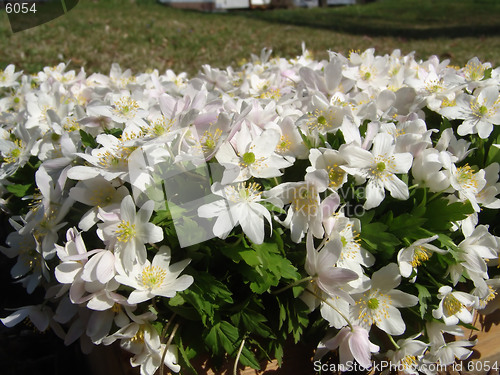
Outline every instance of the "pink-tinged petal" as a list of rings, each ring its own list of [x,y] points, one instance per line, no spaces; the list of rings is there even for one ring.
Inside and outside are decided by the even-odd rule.
[[[387,307],[389,317],[381,319],[376,322],[377,327],[388,333],[392,335],[400,335],[404,333],[406,328],[405,324],[398,309],[392,306]]]
[[[383,180],[384,185],[386,189],[390,192],[393,197],[397,199],[406,200],[409,198],[409,193],[408,186],[401,180],[393,174],[388,174]]]
[[[354,357],[350,347],[349,339],[350,341],[352,334],[351,332],[348,337],[340,343],[339,350],[339,355],[340,363],[344,365],[345,366],[349,363],[353,363]]]
[[[379,182],[373,180],[369,180],[366,186],[366,200],[364,206],[366,210],[379,206],[383,200],[385,196],[385,191],[383,186]]]
[[[127,301],[127,302],[131,304],[135,304],[143,302],[152,299],[155,295],[150,292],[151,291],[141,290],[134,290],[130,295]]]
[[[339,291],[339,286],[348,282],[358,279],[359,276],[353,271],[347,269],[336,267],[331,267],[333,268],[329,271],[321,274],[317,280],[318,286],[332,297],[338,295]]]
[[[394,143],[394,137],[386,133],[380,133],[375,136],[373,143],[373,147],[372,151],[374,155],[378,156],[379,155],[389,155],[393,154],[395,146]]]
[[[346,327],[345,327],[340,330],[336,336],[324,342],[324,346],[331,350],[334,350],[341,345],[342,342],[346,341],[348,337],[351,333],[350,328]]]
[[[6,327],[10,328],[14,326],[25,319],[28,315],[29,311],[29,308],[21,308],[5,318],[0,319],[0,320]]]
[[[368,333],[366,330],[360,327],[355,327],[353,332],[349,338],[349,349],[353,356],[360,365],[365,368],[369,368],[372,366],[371,359],[370,343]]]

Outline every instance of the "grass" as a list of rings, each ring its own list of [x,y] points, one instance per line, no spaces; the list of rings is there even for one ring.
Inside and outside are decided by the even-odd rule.
[[[406,54],[415,51],[417,57],[424,59],[433,54],[450,59],[453,65],[462,65],[475,56],[496,66],[500,63],[500,2],[492,0],[381,0],[370,4],[322,9],[287,9],[242,11],[223,13],[206,13],[169,8],[150,0],[81,0],[79,4],[66,15],[38,27],[12,34],[5,11],[0,11],[0,69],[13,62],[18,68],[34,74],[45,66],[71,60],[70,68],[84,67],[88,73],[97,72],[108,73],[112,63],[117,62],[124,68],[130,68],[136,73],[150,69],[184,71],[194,75],[204,63],[221,68],[233,65],[266,47],[272,48],[275,56],[292,57],[300,54],[302,41],[317,59],[326,58],[328,49],[347,54],[351,50],[363,50],[373,46],[379,54],[388,53],[397,48]]]

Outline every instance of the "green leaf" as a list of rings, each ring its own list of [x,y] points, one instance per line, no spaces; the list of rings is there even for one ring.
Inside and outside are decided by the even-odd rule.
[[[377,252],[384,254],[384,257],[390,257],[394,252],[398,250],[397,247],[402,243],[396,236],[391,233],[387,232],[388,227],[385,224],[378,222],[371,223],[362,225],[361,230],[361,238],[368,247]]]
[[[198,374],[196,370],[192,365],[190,361],[191,359],[195,357],[197,353],[194,349],[190,348],[185,348],[182,341],[182,335],[176,335],[176,343],[180,354],[183,361],[184,367],[188,368],[192,373],[196,375]]]
[[[489,68],[485,70],[484,73],[482,80],[486,80],[491,78],[492,70],[492,68]]]
[[[427,310],[427,304],[426,300],[431,298],[431,294],[430,293],[426,287],[417,283],[414,284],[418,291],[418,297],[419,301],[421,318],[423,319],[425,314]]]
[[[309,138],[303,133],[299,127],[297,127],[297,131],[298,130],[303,142],[306,146],[309,149],[313,148],[313,146]]]
[[[400,238],[406,237],[407,238],[418,239],[426,237],[426,233],[420,229],[427,220],[426,218],[422,218],[416,217],[408,213],[403,214],[393,219],[391,225],[390,223],[389,231],[395,235]]]
[[[253,333],[265,338],[275,338],[273,333],[271,329],[266,325],[267,319],[265,316],[260,313],[249,308],[246,308],[231,316],[231,321],[239,328],[243,331]]]
[[[242,340],[240,339],[238,329],[233,325],[227,321],[220,321],[211,327],[207,335],[205,336],[204,341],[206,344],[214,354],[218,355],[222,354],[223,349],[230,356],[235,357]],[[240,362],[246,366],[250,366],[255,369],[260,369],[259,364],[254,355],[248,348],[244,347],[241,353]]]
[[[79,131],[82,142],[82,143],[85,147],[89,147],[93,149],[97,148],[98,144],[95,139],[95,138],[91,136],[91,135],[80,129]]]
[[[28,195],[28,191],[32,190],[33,186],[33,184],[16,184],[12,185],[7,185],[6,187],[8,191],[12,193],[17,197],[22,198]]]
[[[192,286],[181,294],[185,301],[192,305],[200,315],[203,324],[207,326],[208,322],[213,324],[216,315],[221,308],[225,306],[233,303],[232,292],[221,282],[211,275],[206,272],[202,272],[198,273],[192,273],[195,281]]]
[[[443,231],[451,228],[453,222],[464,220],[470,214],[474,212],[472,205],[468,202],[465,203],[461,202],[455,202],[450,204],[449,201],[444,198],[438,198],[427,204],[427,209],[424,216],[427,220],[426,227],[431,230]]]

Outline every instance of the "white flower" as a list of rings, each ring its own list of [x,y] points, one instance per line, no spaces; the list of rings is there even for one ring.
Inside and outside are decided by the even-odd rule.
[[[335,337],[326,340],[319,343],[315,358],[320,358],[329,350],[334,350],[339,347],[340,363],[347,368],[347,364],[355,360],[364,368],[368,369],[372,367],[371,353],[377,353],[379,350],[379,346],[375,345],[369,341],[369,335],[367,330],[360,326],[353,326],[351,330],[350,326],[342,328]]]
[[[342,248],[342,242],[338,238],[329,240],[317,251],[314,247],[312,234],[308,232],[306,245],[307,253],[305,268],[306,272],[312,277],[315,284],[322,290],[332,297],[339,296],[350,302],[353,302],[352,298],[340,288],[345,284],[358,278],[357,274],[349,269],[337,267],[335,265],[340,255]]]
[[[434,318],[443,320],[446,325],[456,325],[460,321],[467,323],[472,323],[473,316],[469,308],[475,304],[477,298],[467,293],[454,291],[450,286],[446,285],[439,288],[439,292],[438,296],[441,300],[437,309],[432,310],[432,314]]]
[[[500,125],[500,102],[498,88],[495,86],[489,86],[482,89],[475,90],[474,94],[479,91],[477,96],[465,94],[460,94],[456,99],[456,106],[443,108],[440,112],[445,116],[452,119],[464,119],[457,129],[457,133],[462,136],[470,134],[477,134],[483,139],[488,137],[493,130],[493,125]]]
[[[385,196],[384,188],[389,190],[392,196],[398,199],[406,200],[409,196],[408,186],[395,175],[398,173],[407,173],[412,164],[412,155],[409,153],[394,153],[395,145],[393,139],[389,134],[383,133],[379,133],[374,137],[372,153],[357,146],[351,146],[344,149],[343,155],[348,163],[349,167],[341,167],[348,173],[368,180],[366,188],[366,201],[364,207],[368,209],[376,207],[381,203]]]
[[[414,306],[419,302],[416,296],[394,289],[400,284],[401,278],[398,267],[394,262],[376,271],[372,276],[370,289],[365,292],[354,295],[355,305],[351,307],[351,315],[357,324],[369,330],[373,323],[382,330],[392,335],[400,335],[405,332],[406,326],[402,318],[398,308]]]
[[[291,237],[294,242],[298,243],[309,229],[316,238],[320,238],[324,235],[324,230],[322,225],[323,209],[319,194],[323,192],[327,189],[329,182],[328,176],[326,170],[315,170],[315,171],[307,173],[304,182],[293,182],[283,183],[264,193],[267,197],[280,199],[284,205],[290,204],[283,224],[291,229]]]
[[[236,166],[239,168],[239,175],[235,178],[228,182],[235,182],[248,180],[251,177],[265,178],[282,176],[281,168],[289,167],[293,164],[276,152],[278,144],[281,138],[281,134],[276,129],[267,129],[253,139],[247,127],[243,125],[239,133],[237,133],[232,141],[233,145],[227,141],[223,143],[216,154],[216,158],[219,163],[223,165]]]
[[[420,335],[415,335],[406,339],[398,340],[396,344],[400,347],[396,350],[389,350],[387,353],[387,357],[393,366],[398,366],[398,369],[403,369],[403,374],[411,374],[418,375],[419,373],[417,369],[420,361],[429,344],[423,342],[415,339]]]
[[[78,225],[80,229],[87,231],[100,220],[97,216],[100,207],[109,211],[118,207],[125,196],[129,195],[128,189],[123,185],[116,190],[112,183],[108,181],[101,176],[98,176],[90,179],[79,181],[76,186],[70,189],[69,193],[70,197],[79,202],[80,202],[93,207],[83,215]]]
[[[188,275],[183,275],[179,277],[179,275],[190,262],[190,259],[186,259],[177,263],[170,265],[171,257],[170,248],[166,246],[162,246],[151,262],[147,260],[142,264],[135,263],[132,269],[127,273],[121,273],[114,278],[122,284],[127,285],[134,288],[128,299],[129,304],[139,303],[150,299],[156,296],[161,296],[169,298],[174,297],[177,292],[187,289],[194,281],[192,276]]]
[[[409,278],[413,271],[417,272],[417,267],[426,261],[431,257],[433,252],[443,254],[447,252],[438,248],[430,243],[437,239],[437,234],[435,236],[415,241],[409,246],[400,250],[397,258],[401,275],[401,276]]]
[[[234,227],[239,224],[245,234],[249,237],[251,241],[257,244],[261,244],[264,239],[264,217],[271,225],[271,216],[268,210],[264,206],[259,203],[267,200],[261,198],[260,186],[255,183],[248,184],[244,183],[223,186],[219,183],[216,183],[211,187],[214,194],[224,197],[225,199],[206,204],[198,208],[198,216],[205,218],[210,218],[217,217],[213,229],[214,234],[221,238],[225,238]]]
[[[157,243],[163,239],[163,232],[161,228],[149,222],[151,216],[153,211],[154,201],[148,201],[142,205],[136,214],[136,207],[130,194],[122,200],[119,212],[106,212],[100,208],[98,216],[104,222],[99,224],[97,232],[100,238],[106,243],[114,247],[115,253],[121,261],[123,267],[127,270],[131,269],[133,264],[136,260],[142,265],[146,260],[146,252],[145,243]]]

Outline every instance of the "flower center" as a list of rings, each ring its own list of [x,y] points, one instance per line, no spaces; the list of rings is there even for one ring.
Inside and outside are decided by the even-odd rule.
[[[344,236],[341,236],[341,241],[344,248],[346,246],[348,242]]]
[[[445,313],[447,316],[451,316],[457,313],[463,308],[463,304],[455,297],[451,294],[449,294],[444,298],[443,305]]]
[[[115,105],[115,113],[118,115],[123,116],[127,118],[131,118],[135,117],[135,115],[139,107],[138,103],[136,101],[129,97],[123,97],[118,101],[114,103]]]
[[[256,155],[252,152],[246,152],[242,157],[243,163],[246,165],[250,165],[254,163],[256,159],[255,156]]]
[[[225,188],[226,198],[230,201],[235,203],[244,201],[248,202],[252,202],[260,199],[262,193],[260,190],[260,185],[256,183],[252,183],[247,186],[246,183],[240,183],[236,186],[229,186]]]
[[[330,187],[335,188],[339,187],[342,183],[345,173],[337,164],[334,164],[333,167],[328,165],[327,170],[330,182]]]
[[[144,342],[144,333],[142,329],[139,329],[135,335],[131,338],[130,339],[131,342],[142,343]]]
[[[478,188],[478,182],[475,175],[474,170],[467,164],[462,167],[457,168],[457,182],[465,189],[469,188],[476,189]]]
[[[372,298],[368,300],[367,304],[368,308],[373,310],[378,308],[379,306],[379,302],[377,298]]]
[[[411,355],[407,355],[401,360],[401,364],[402,364],[405,370],[407,370],[414,369],[417,364],[417,361],[415,356]]]
[[[432,255],[432,252],[422,246],[419,246],[415,248],[413,258],[410,264],[415,268],[419,266],[424,262],[428,260]]]
[[[384,162],[381,162],[377,163],[376,167],[379,172],[383,172],[386,168],[386,166]]]
[[[154,289],[162,285],[165,279],[167,272],[163,269],[157,266],[148,266],[143,269],[141,277],[142,284],[149,289]]]
[[[121,242],[127,242],[134,238],[136,235],[136,229],[135,224],[133,224],[128,221],[122,220],[118,226],[119,230],[116,231],[117,237],[117,239]]]

